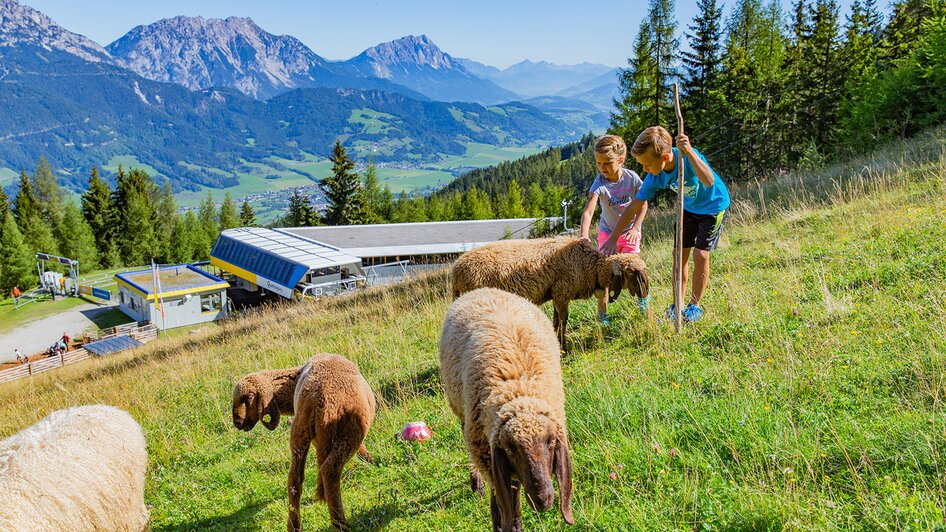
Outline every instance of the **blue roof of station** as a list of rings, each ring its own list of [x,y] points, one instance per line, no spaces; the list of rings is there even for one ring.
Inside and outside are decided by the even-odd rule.
[[[211,253],[211,257],[270,280],[290,289],[294,288],[309,270],[361,263],[359,258],[345,253],[335,247],[290,233],[266,228],[237,228],[223,231],[218,238]]]
[[[140,341],[128,336],[119,336],[102,340],[82,345],[86,350],[96,355],[105,355],[129,349],[143,345]]]

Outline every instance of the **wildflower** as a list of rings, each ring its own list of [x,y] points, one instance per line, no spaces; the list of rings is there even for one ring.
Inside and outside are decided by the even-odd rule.
[[[799,312],[798,312],[797,308],[793,308],[792,312],[793,316],[798,316]]]
[[[619,471],[623,469],[623,464],[618,464],[617,468]]]
[[[618,475],[614,472],[611,472],[610,475],[609,474],[611,480],[616,480],[617,476]]]
[[[653,445],[653,449],[655,453],[659,453],[661,450],[660,446],[658,443],[654,443]]]
[[[659,472],[660,475],[664,475],[667,474],[666,470],[664,469],[660,469]]]
[[[669,452],[669,456],[672,458],[676,457],[679,451],[676,448],[672,448]]]
[[[821,458],[826,458],[826,453],[822,452],[821,453]]]
[[[763,408],[765,412],[769,412],[771,408],[770,405],[766,404]]]
[[[853,336],[856,336],[858,333],[858,331],[856,330],[851,330],[850,334]]]
[[[773,363],[773,358],[771,357],[769,357],[766,359],[768,363]]]
[[[841,368],[844,369],[848,369],[849,367],[849,365],[842,365]]]
[[[675,382],[671,384],[673,385],[674,388],[678,388],[681,386],[677,383]]]

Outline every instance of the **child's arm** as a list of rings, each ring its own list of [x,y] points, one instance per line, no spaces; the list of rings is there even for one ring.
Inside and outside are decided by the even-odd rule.
[[[617,241],[623,231],[628,225],[633,217],[642,211],[647,203],[635,197],[622,214],[614,228],[612,233],[608,240],[600,247],[600,251],[607,256],[613,255],[617,253]]]
[[[628,233],[627,241],[632,245],[640,242],[642,233],[642,224],[645,216],[648,210],[648,205],[645,201],[631,228]]]
[[[713,172],[705,161],[695,153],[693,148],[690,143],[689,138],[684,134],[678,134],[676,140],[678,150],[684,154],[690,161],[693,166],[696,176],[703,185],[707,187],[712,187],[715,181]]]
[[[598,195],[592,191],[589,196],[581,218],[580,235],[580,240],[585,240],[590,241],[589,237],[590,225],[595,210],[597,205]]]

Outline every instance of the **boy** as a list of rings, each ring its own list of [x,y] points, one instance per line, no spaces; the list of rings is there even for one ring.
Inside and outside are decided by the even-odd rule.
[[[642,186],[642,181],[636,173],[624,167],[627,150],[626,144],[620,136],[612,135],[604,135],[597,140],[595,148],[596,165],[600,173],[590,187],[588,199],[581,218],[580,240],[590,242],[589,234],[591,221],[600,198],[602,208],[597,237],[599,247],[616,231],[612,229]],[[640,253],[641,233],[641,226],[647,210],[645,205],[626,231],[618,233],[617,248],[618,253]],[[606,291],[603,296],[598,298],[598,321],[606,326],[610,322],[607,313],[608,296]],[[646,312],[647,299],[640,299],[638,305],[642,312]]]
[[[676,137],[677,148],[673,148],[670,133],[660,125],[646,129],[639,135],[632,148],[631,152],[647,174],[640,191],[616,224],[614,233],[600,248],[606,256],[617,252],[616,236],[656,193],[660,189],[677,190],[677,164],[681,161],[680,154],[684,155],[684,206],[683,227],[682,286],[687,287],[687,263],[692,248],[696,248],[694,255],[694,272],[689,303],[682,311],[683,318],[688,322],[698,321],[703,313],[700,303],[705,292],[709,276],[709,254],[718,244],[730,199],[728,190],[702,154],[692,147],[687,136],[682,134]],[[675,310],[672,304],[667,310],[667,316],[673,316]]]

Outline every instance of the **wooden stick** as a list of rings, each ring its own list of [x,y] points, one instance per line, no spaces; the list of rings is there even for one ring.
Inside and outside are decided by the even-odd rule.
[[[684,287],[682,285],[682,265],[683,261],[682,252],[683,216],[684,174],[684,163],[682,155],[678,150],[676,165],[678,177],[677,181],[676,222],[673,258],[673,285],[675,316],[675,328],[678,334],[682,329],[682,312]],[[678,84],[674,83],[673,89],[674,104],[678,126],[677,135],[684,133],[684,123],[679,100]]]

